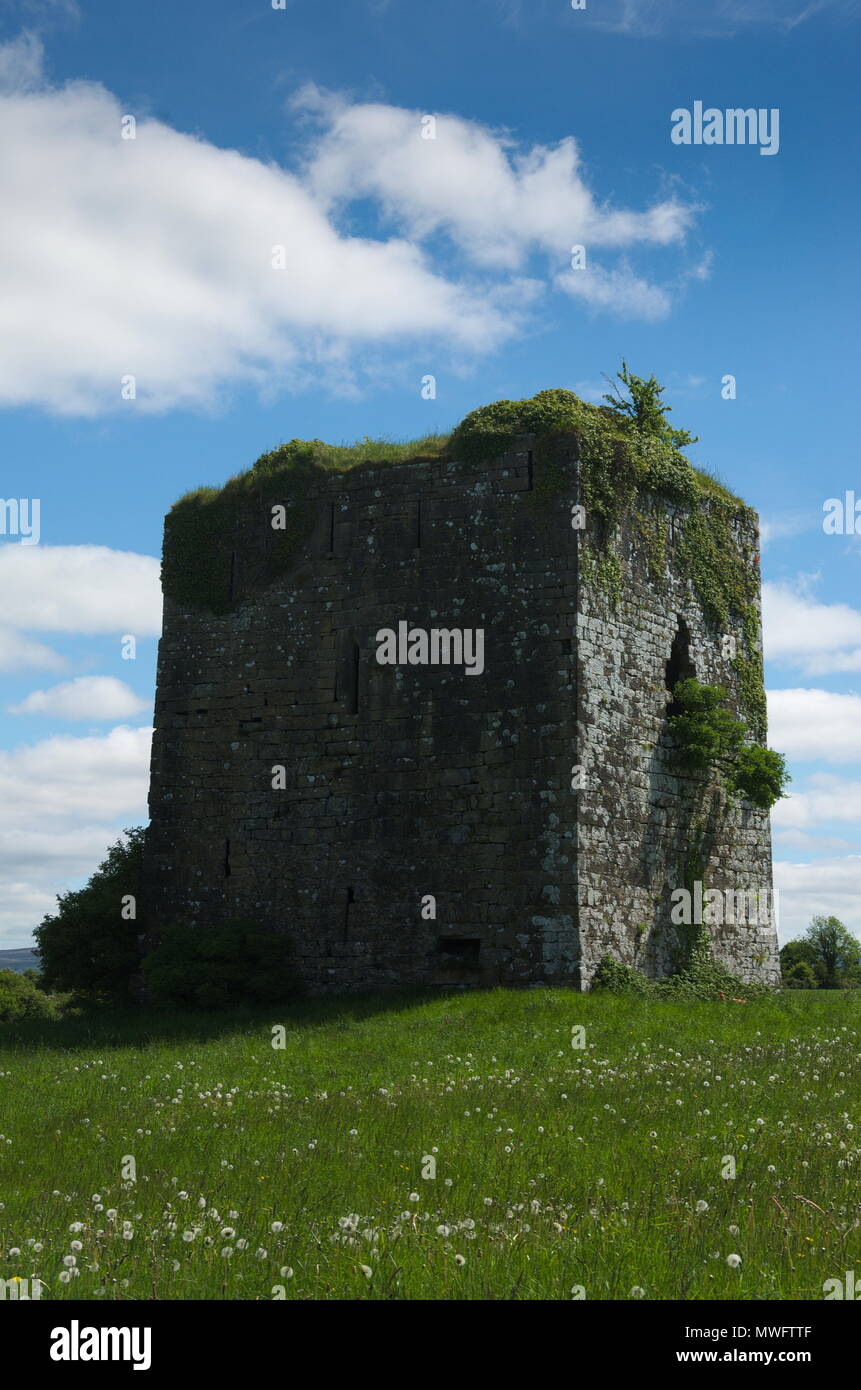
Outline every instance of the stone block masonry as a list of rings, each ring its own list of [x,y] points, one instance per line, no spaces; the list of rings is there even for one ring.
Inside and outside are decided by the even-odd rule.
[[[581,465],[575,438],[556,438],[550,451],[523,435],[506,454],[480,465],[432,459],[311,476],[303,505],[310,518],[290,564],[274,580],[261,577],[272,540],[272,516],[251,490],[232,519],[228,609],[217,612],[166,595],[158,673],[143,911],[155,940],[161,925],[246,920],[289,937],[301,980],[311,993],[464,982],[587,987],[605,951],[654,975],[671,969],[679,937],[670,920],[670,895],[697,865],[709,886],[771,892],[769,817],[677,772],[667,731],[669,669],[727,685],[738,705],[735,671],[674,558],[673,529],[681,514],[655,496],[643,501],[670,530],[665,574],[656,575],[634,524],[623,522],[617,541],[623,583],[617,600],[580,574],[585,535],[571,524]],[[484,633],[482,670],[452,661],[400,664],[377,661],[379,632],[412,629]],[[742,924],[712,928],[716,956],[746,977],[778,981],[775,930]],[[756,526],[740,518],[737,541],[755,563]],[[563,487],[542,488],[543,468],[564,476]]]

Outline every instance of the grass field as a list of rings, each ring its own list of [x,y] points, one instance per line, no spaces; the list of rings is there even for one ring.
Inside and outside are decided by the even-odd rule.
[[[823,1299],[823,1282],[861,1266],[861,993],[797,992],[746,1004],[666,1004],[561,991],[503,991],[439,998],[402,997],[319,1003],[257,1016],[30,1024],[0,1029],[0,1278],[39,1276],[45,1299],[591,1299]],[[286,1028],[285,1047],[272,1048],[272,1027]],[[736,1178],[721,1177],[729,1154],[735,1158]]]

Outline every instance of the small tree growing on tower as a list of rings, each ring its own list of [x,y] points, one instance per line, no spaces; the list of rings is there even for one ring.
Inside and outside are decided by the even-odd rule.
[[[616,376],[627,392],[625,396],[610,378],[606,378],[611,386],[611,393],[605,393],[603,399],[614,413],[644,433],[654,435],[678,449],[698,441],[698,437],[685,430],[680,430],[671,426],[666,417],[672,408],[661,401],[664,389],[653,375],[647,379],[630,372],[624,359],[622,369]]]

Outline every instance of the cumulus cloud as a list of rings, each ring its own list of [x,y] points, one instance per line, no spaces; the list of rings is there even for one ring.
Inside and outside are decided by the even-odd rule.
[[[443,231],[476,265],[508,269],[521,268],[531,250],[540,249],[567,265],[572,244],[616,249],[638,243],[663,246],[681,241],[693,222],[695,209],[670,196],[643,212],[602,206],[589,188],[576,139],[567,136],[552,147],[538,146],[522,151],[508,137],[453,115],[430,115],[376,103],[352,104],[309,83],[296,97],[294,105],[318,118],[324,128],[305,161],[308,184],[326,208],[364,196],[379,199],[386,214],[417,239]]]
[[[12,823],[24,826],[30,819],[38,827],[44,819],[77,821],[83,816],[108,819],[133,806],[146,802],[148,782],[148,761],[151,730],[119,726],[106,734],[84,737],[58,736],[10,751],[0,750],[0,801]]]
[[[12,751],[0,751],[0,943],[9,946],[27,946],[32,928],[55,904],[55,896],[73,881],[87,879],[126,824],[145,823],[151,730],[120,726],[101,736],[52,738]]]
[[[788,797],[779,801],[774,807],[771,814],[773,826],[780,828],[809,829],[830,822],[861,822],[861,782],[848,780],[831,773],[819,773],[811,776],[804,790],[795,791]]]
[[[35,89],[42,83],[43,65],[43,50],[41,42],[36,35],[26,32],[6,44],[0,44],[0,93],[27,92]]]
[[[861,900],[857,887],[861,879],[861,855],[818,859],[808,863],[795,863],[777,860],[774,865],[774,882],[779,894],[778,914],[781,943],[802,934],[815,914],[835,915],[855,934],[861,936]]]
[[[859,852],[861,845],[857,839],[849,839],[844,837],[794,829],[782,830],[778,829],[773,832],[773,843],[782,851],[796,851],[811,855],[838,854],[846,852]]]
[[[608,249],[679,243],[695,212],[670,196],[642,212],[604,206],[588,189],[575,140],[520,151],[507,138],[455,117],[439,117],[436,141],[422,140],[419,113],[382,105],[355,105],[306,91],[303,100],[311,124],[303,166],[294,171],[226,150],[141,115],[133,139],[121,139],[124,106],[102,86],[83,81],[52,89],[38,74],[39,42],[29,37],[0,48],[0,184],[4,191],[0,243],[0,405],[38,404],[65,413],[210,406],[233,384],[249,382],[268,392],[305,381],[314,370],[348,390],[356,348],[372,371],[375,350],[436,342],[459,355],[487,353],[521,330],[539,283],[522,269],[530,252],[549,253],[556,273],[573,240]],[[594,303],[635,313],[655,310],[646,288],[610,271],[595,277]],[[369,197],[396,225],[388,236],[356,236],[339,229],[338,217],[354,199]],[[436,233],[447,233],[466,269],[455,275],[437,245]],[[121,400],[123,377],[135,377],[136,400]]]
[[[625,317],[633,317],[649,320],[656,320],[666,317],[672,306],[671,296],[665,289],[654,285],[633,273],[629,267],[607,270],[599,266],[590,266],[581,270],[569,272],[557,278],[557,286],[568,294],[581,299],[595,309],[607,310]]]
[[[769,743],[792,759],[799,761],[823,760],[833,764],[861,761],[861,696],[829,692],[821,689],[798,688],[768,691]]]
[[[861,612],[844,603],[827,604],[818,601],[805,592],[786,584],[765,583],[762,592],[764,646],[766,658],[780,664],[794,667],[812,675],[832,672],[861,670]]]
[[[0,628],[0,670],[5,672],[30,669],[58,670],[65,664],[63,658],[47,646],[9,628]]]
[[[0,754],[0,942],[6,945],[26,945],[32,928],[54,905],[55,893],[90,875],[124,824],[145,822],[151,730],[119,726],[103,736],[53,738]],[[8,544],[0,548],[0,586],[7,618],[31,630],[74,634],[156,635],[160,631],[161,603],[158,561],[152,557],[98,546],[25,546]],[[149,707],[124,682],[112,677],[82,677],[32,692],[13,710],[19,714],[40,714],[62,719],[128,720]],[[61,656],[30,636],[0,627],[0,670],[59,669],[65,664]]]
[[[31,691],[21,703],[10,707],[10,713],[18,715],[42,715],[69,720],[116,720],[125,719],[142,712],[148,708],[148,702],[137,696],[126,683],[114,677],[105,676],[77,677],[48,689]]]
[[[92,545],[70,546],[33,546],[7,545],[0,548],[0,587],[7,613],[20,628],[44,631],[90,634],[110,633],[146,636],[160,633],[162,603],[158,562],[154,557]]]

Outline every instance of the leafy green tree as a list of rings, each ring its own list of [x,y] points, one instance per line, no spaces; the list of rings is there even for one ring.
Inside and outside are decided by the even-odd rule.
[[[788,987],[821,988],[825,977],[825,971],[821,960],[811,942],[803,939],[796,939],[786,943],[780,950],[780,962],[783,984]],[[805,980],[809,977],[812,983],[798,984],[798,980]]]
[[[822,987],[831,989],[842,988],[857,982],[861,968],[861,942],[834,916],[816,915],[813,919],[803,938],[813,949],[817,960],[821,965],[823,978]]]
[[[153,1004],[185,1008],[217,1009],[251,1003],[282,1003],[297,995],[297,984],[291,944],[283,933],[267,932],[239,920],[205,928],[184,924],[168,926],[160,930],[158,943],[142,963],[148,998]]]
[[[122,1004],[133,1002],[133,980],[139,969],[138,922],[124,913],[123,899],[131,895],[137,904],[140,893],[145,827],[136,827],[125,830],[126,840],[118,840],[84,888],[59,895],[57,912],[47,915],[35,933],[42,971],[42,985],[49,990],[70,992],[84,999]]]
[[[782,976],[782,982],[785,988],[800,989],[814,989],[819,987],[815,971],[808,962],[801,960],[796,963],[789,972]]]
[[[680,450],[699,438],[684,430],[674,429],[666,418],[672,408],[661,401],[664,389],[654,376],[644,378],[631,373],[623,359],[621,371],[617,373],[617,378],[625,389],[626,395],[607,377],[612,393],[605,393],[603,399],[614,413],[644,433],[653,435]]]
[[[0,1023],[16,1022],[25,1019],[53,1017],[57,1011],[57,1005],[27,976],[31,972],[23,973],[0,970]]]
[[[791,779],[786,769],[785,758],[774,750],[747,743],[748,731],[745,724],[735,719],[725,705],[727,694],[725,687],[704,685],[693,677],[677,682],[673,692],[674,702],[681,712],[670,716],[670,726],[678,741],[680,759],[686,767],[701,770],[717,770],[731,794],[746,796],[759,809],[768,810],[785,794],[785,787]]]

